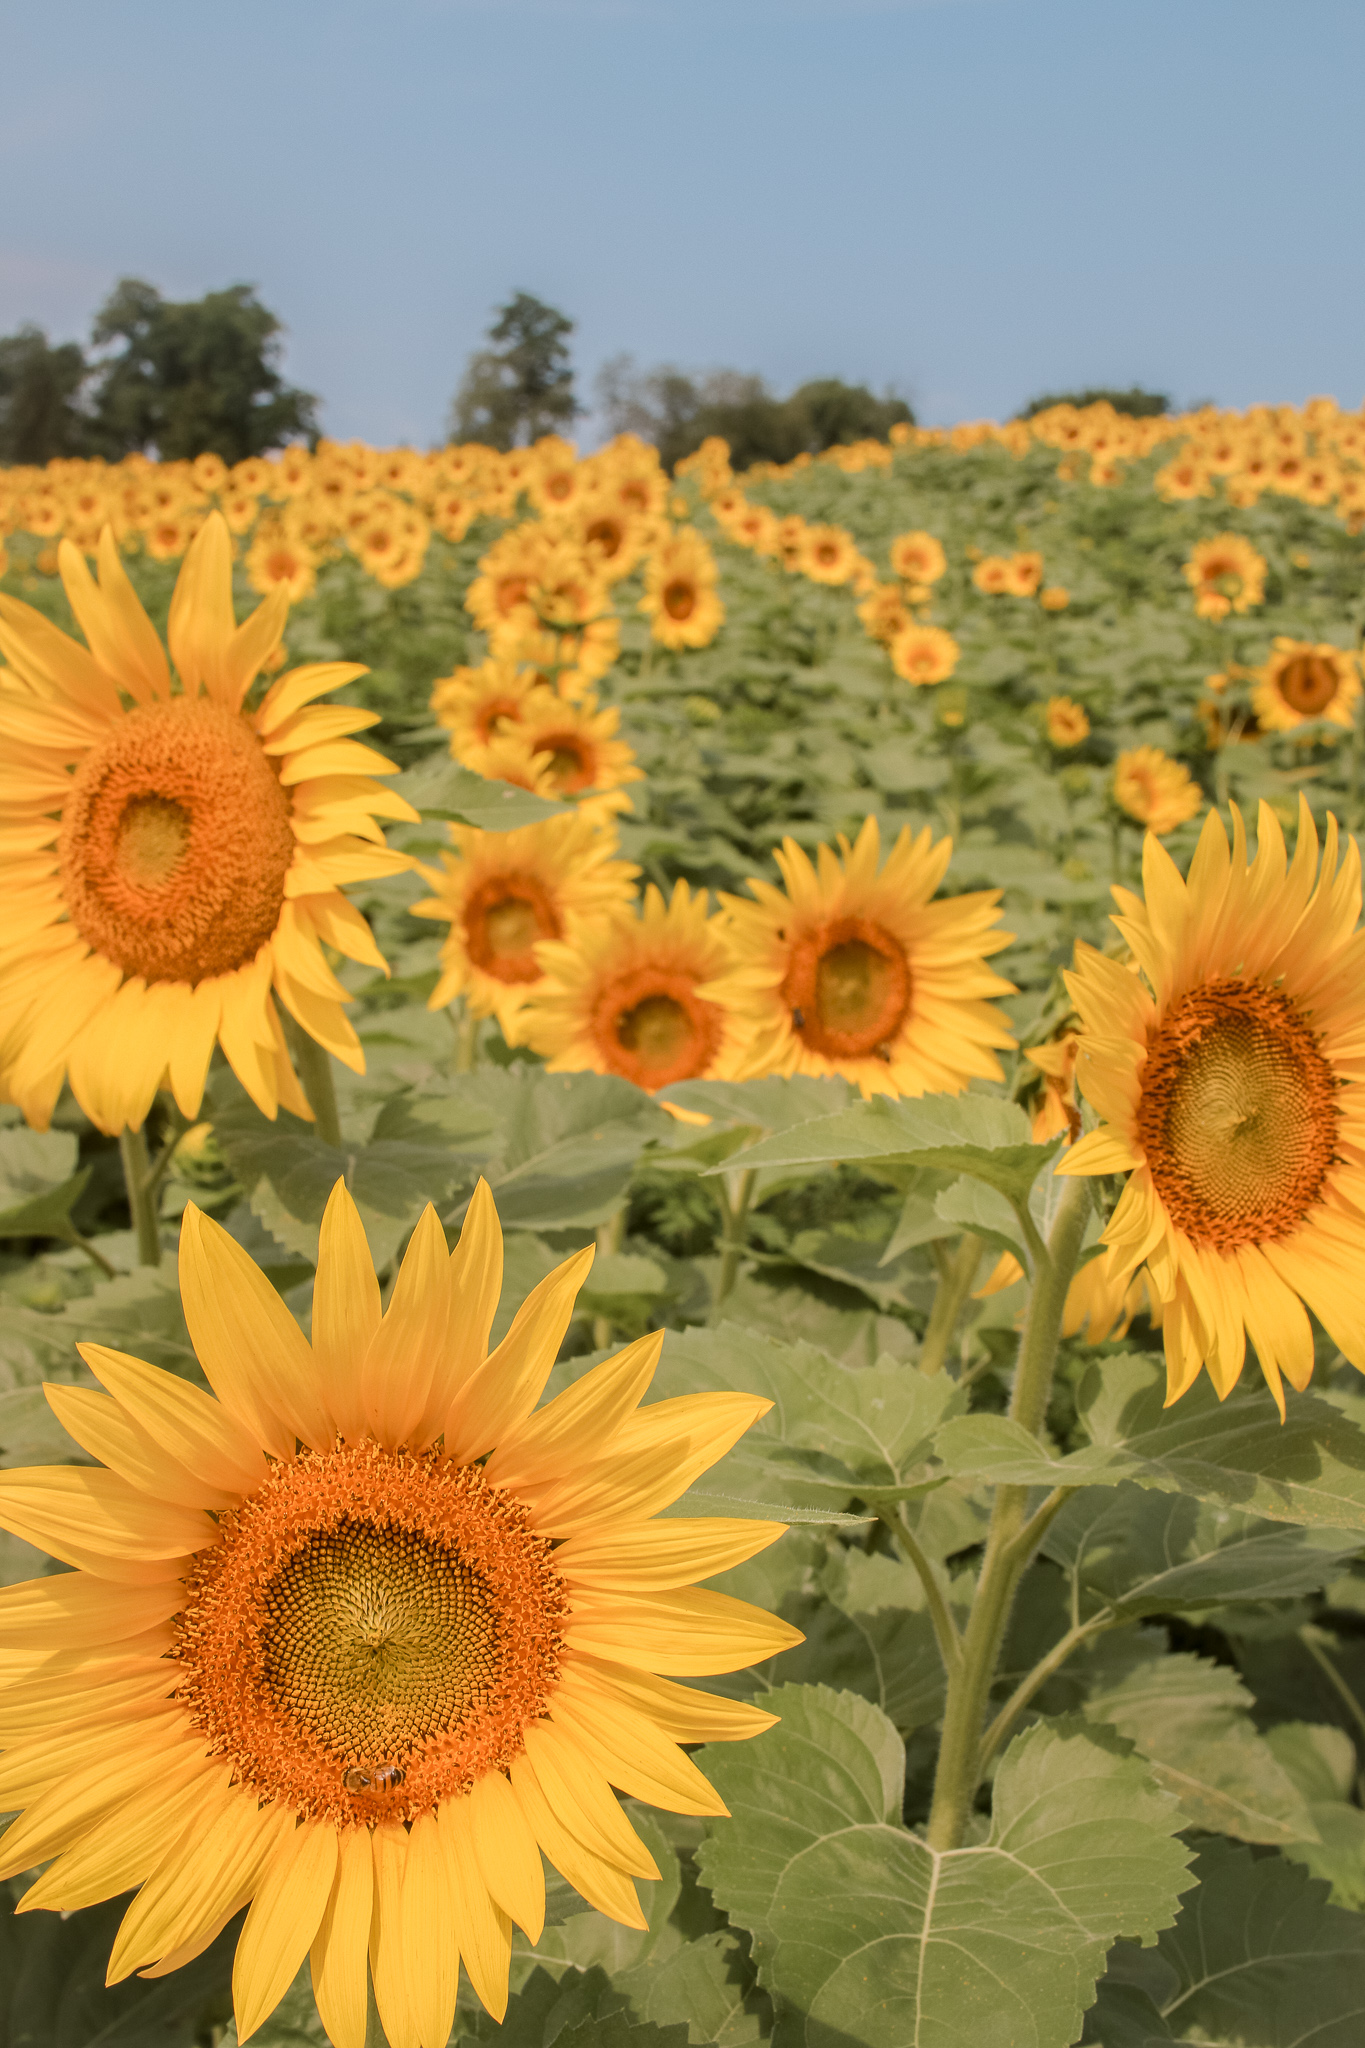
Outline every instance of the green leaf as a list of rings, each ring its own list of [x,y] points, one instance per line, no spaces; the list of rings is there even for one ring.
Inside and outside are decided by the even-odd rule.
[[[61,1426],[40,1387],[22,1387],[0,1392],[0,1468],[53,1463],[94,1463]]]
[[[660,1099],[710,1118],[715,1126],[778,1133],[845,1109],[855,1094],[849,1083],[833,1078],[768,1076],[740,1083],[721,1081],[690,1081],[674,1085],[660,1092]]]
[[[15,1917],[11,1904],[27,1886],[22,1882],[0,1887],[0,2040],[9,2048],[181,2048],[216,2031],[231,2011],[230,1978],[241,1918],[235,1919],[203,1954],[166,1978],[148,1981],[135,1976],[111,1988],[104,1981],[113,1938],[126,1907],[127,1898],[71,1914],[45,1912]]]
[[[751,1929],[760,1980],[776,1997],[783,2048],[831,2048],[853,2040],[878,2048],[931,2041],[935,2048],[980,2048],[984,2041],[1064,2048],[1074,2041],[1107,1949],[1120,1933],[1148,1942],[1175,1911],[1189,1854],[1171,1835],[1179,1816],[1141,1762],[1114,1738],[1074,1722],[1035,1726],[1009,1747],[996,1774],[991,1832],[983,1844],[941,1855],[899,1825],[898,1775],[877,1766],[901,1748],[888,1721],[864,1703],[813,1688],[772,1695],[781,1724],[733,1756],[707,1752],[706,1766],[732,1811],[699,1852],[703,1876],[733,1920]]]
[[[1289,1722],[1267,1729],[1265,1739],[1274,1756],[1305,1798],[1316,1836],[1286,1845],[1285,1853],[1330,1884],[1333,1903],[1359,1912],[1365,1906],[1365,1812],[1350,1802],[1357,1774],[1356,1746],[1343,1729],[1329,1725]]]
[[[329,2048],[329,2038],[318,2014],[313,1993],[310,1968],[306,1961],[280,2003],[251,2038],[261,2048]],[[239,2038],[234,2017],[224,2029],[216,2048],[238,2048]]]
[[[89,1295],[71,1298],[55,1313],[7,1310],[4,1320],[4,1361],[11,1384],[32,1385],[44,1378],[68,1380],[85,1372],[75,1348],[78,1342],[97,1342],[119,1349],[192,1379],[202,1377],[185,1326],[174,1267],[169,1260],[156,1268],[143,1267],[97,1285]]]
[[[434,754],[398,776],[391,786],[428,819],[450,821],[492,831],[515,829],[566,813],[572,807],[547,799],[496,778],[486,778],[440,754]]]
[[[804,1632],[806,1641],[783,1653],[779,1671],[784,1683],[826,1683],[861,1695],[886,1714],[903,1737],[940,1719],[946,1694],[944,1672],[922,1586],[915,1572],[897,1559],[837,1546],[818,1575],[818,1592],[782,1602],[782,1616]]]
[[[77,1169],[78,1143],[74,1134],[63,1131],[36,1132],[21,1126],[0,1130],[0,1237],[71,1237],[70,1213],[89,1181],[92,1168]]]
[[[633,1802],[627,1802],[626,1809],[631,1823],[659,1866],[660,1880],[635,1879],[648,1931],[626,1927],[589,1908],[571,1892],[572,1910],[557,1925],[547,1926],[537,1947],[537,1955],[570,1963],[585,1971],[596,1965],[613,1972],[635,1966],[653,1953],[672,1933],[668,1921],[682,1890],[678,1854],[653,1815]]]
[[[658,1390],[673,1393],[734,1389],[766,1397],[774,1403],[707,1482],[768,1501],[845,1509],[855,1498],[875,1507],[906,1499],[937,1483],[927,1467],[928,1447],[943,1417],[966,1400],[946,1374],[924,1377],[914,1366],[890,1363],[850,1371],[808,1344],[785,1345],[728,1321],[715,1329],[670,1333],[665,1343]]]
[[[1057,1151],[1057,1145],[1037,1146],[1029,1141],[1029,1121],[1019,1106],[996,1097],[967,1095],[953,1098],[937,1096],[909,1100],[878,1097],[833,1115],[821,1117],[766,1139],[738,1155],[730,1164],[747,1168],[867,1162],[934,1168],[982,1179],[1009,1199],[1023,1201],[1038,1173]]]
[[[952,1474],[985,1482],[1051,1486],[1113,1486],[1129,1481],[1146,1488],[1185,1494],[1269,1518],[1365,1534],[1365,1433],[1327,1400],[1287,1390],[1288,1414],[1283,1424],[1264,1384],[1248,1376],[1221,1405],[1205,1375],[1171,1409],[1163,1409],[1164,1374],[1158,1362],[1143,1355],[1124,1354],[1096,1361],[1088,1370],[1079,1393],[1080,1416],[1093,1441],[1069,1456],[1050,1450],[1005,1416],[973,1416],[949,1422],[936,1441],[935,1451]]]
[[[1146,1757],[1159,1784],[1180,1799],[1184,1824],[1248,1841],[1279,1845],[1312,1840],[1316,1832],[1306,1798],[1255,1728],[1250,1712],[1252,1697],[1232,1669],[1185,1653],[1146,1656],[1123,1679],[1089,1694],[1084,1711],[1088,1719],[1114,1727]]]
[[[623,1997],[635,2022],[649,2021],[663,2028],[683,2024],[691,2048],[713,2043],[719,2048],[746,2048],[765,2039],[771,2031],[771,2004],[765,1993],[758,1988],[740,1939],[730,1931],[719,1931],[694,1940],[660,1959],[650,1960],[614,1976],[610,1998]]]
[[[1127,2048],[1144,2037],[1110,2029],[1112,1990],[1129,1986],[1127,1997],[1116,2002],[1121,2026],[1140,2010],[1143,1993],[1160,2022],[1151,2039],[1274,2048],[1359,2048],[1365,2011],[1365,1917],[1328,1904],[1326,1887],[1284,1856],[1254,1854],[1215,1840],[1203,1845],[1193,1869],[1199,1887],[1188,1898],[1174,1926],[1161,1934],[1155,1952],[1141,1953],[1124,1944],[1116,1953],[1089,2034],[1108,2048]]]

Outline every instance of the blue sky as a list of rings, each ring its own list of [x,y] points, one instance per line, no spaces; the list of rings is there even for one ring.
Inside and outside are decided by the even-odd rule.
[[[57,337],[79,336],[117,276],[143,275],[173,298],[248,280],[288,325],[288,374],[322,396],[328,432],[424,445],[438,437],[461,368],[499,298],[525,287],[572,314],[581,387],[608,355],[762,371],[778,389],[827,373],[902,390],[925,421],[1006,415],[1039,389],[1133,381],[1234,406],[1328,392],[1354,406],[1365,396],[1365,236],[1361,236],[1365,7],[1357,0],[567,0],[113,0],[0,1],[5,92],[0,134],[0,333],[33,318]]]

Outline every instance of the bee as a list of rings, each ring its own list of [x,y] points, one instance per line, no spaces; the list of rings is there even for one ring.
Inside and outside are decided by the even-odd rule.
[[[796,1030],[800,1030],[804,1027],[805,1019],[803,1011],[799,1008],[793,1008],[791,1013],[793,1026]]]
[[[358,1767],[351,1767],[343,1774],[343,1786],[346,1791],[353,1794],[368,1792],[387,1793],[402,1785],[406,1775],[404,1767],[396,1764],[382,1764],[368,1772]]]

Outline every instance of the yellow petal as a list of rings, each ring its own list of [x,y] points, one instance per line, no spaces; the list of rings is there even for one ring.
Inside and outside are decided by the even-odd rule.
[[[523,1929],[532,1945],[538,1942],[544,1925],[545,1897],[543,1866],[535,1838],[509,1781],[501,1772],[488,1772],[476,1782],[465,1802],[451,1802],[462,1810],[462,1824],[467,1825],[480,1873],[493,1900]]]
[[[763,1661],[804,1640],[802,1633],[756,1607],[712,1590],[688,1588],[647,1595],[587,1595],[576,1597],[563,1637],[570,1646],[639,1668],[685,1676],[734,1671]]]
[[[114,1473],[97,1468],[53,1467],[13,1468],[0,1473],[0,1526],[60,1558],[103,1577],[143,1582],[180,1575],[170,1567],[217,1540],[217,1526],[206,1514],[148,1499]]]
[[[717,1461],[772,1404],[755,1396],[723,1392],[679,1397],[634,1410],[609,1441],[602,1456],[580,1474],[566,1476],[538,1493],[531,1505],[535,1525],[547,1533],[566,1537],[595,1530],[605,1518],[639,1523],[666,1507]]]
[[[1054,1171],[1062,1175],[1103,1175],[1129,1172],[1142,1165],[1142,1156],[1120,1132],[1111,1128],[1103,1128],[1088,1133],[1057,1161]]]
[[[82,1387],[44,1383],[44,1392],[50,1407],[68,1434],[89,1453],[144,1494],[186,1508],[223,1509],[236,1504],[237,1496],[206,1482],[155,1443],[112,1396]]]
[[[125,1800],[142,1795],[149,1781],[164,1784],[184,1768],[186,1784],[215,1768],[204,1755],[203,1732],[190,1727],[183,1710],[136,1722],[113,1734],[102,1724],[79,1746],[66,1737],[58,1751],[50,1741],[9,1751],[0,1762],[0,1812],[23,1804],[27,1809],[11,1824],[0,1843],[0,1878],[13,1876],[71,1846],[86,1826]],[[29,1752],[42,1751],[49,1770],[54,1762],[59,1776],[33,1798],[24,1782],[34,1783]]]
[[[480,1870],[468,1823],[467,1800],[443,1804],[438,1817],[440,1836],[450,1872],[460,1935],[460,1949],[472,1987],[494,2020],[502,2022],[507,2008],[512,1921],[490,1895]]]
[[[652,1856],[635,1833],[604,1775],[569,1734],[553,1723],[541,1720],[531,1724],[524,1732],[525,1749],[547,1801],[561,1821],[594,1852],[633,1875],[656,1879],[661,1875]]]
[[[337,1830],[331,1823],[305,1821],[282,1836],[264,1868],[237,1945],[233,1974],[233,1995],[239,2040],[244,2043],[275,2009],[309,1951],[328,1904],[338,1863]]]
[[[601,1454],[603,1445],[636,1407],[652,1380],[664,1340],[663,1330],[645,1335],[590,1371],[500,1439],[484,1470],[489,1482],[513,1488],[557,1477],[557,1468],[581,1469],[582,1462]]]
[[[530,1827],[553,1865],[589,1904],[623,1924],[646,1932],[648,1925],[631,1881],[621,1870],[588,1847],[562,1823],[550,1807],[527,1756],[516,1758],[510,1768],[512,1786]]]
[[[183,1766],[166,1781],[158,1779],[81,1834],[79,1841],[55,1860],[23,1897],[19,1911],[41,1908],[69,1912],[83,1909],[141,1885],[164,1857],[167,1837],[179,1835],[185,1826],[186,1785],[191,1782],[189,1767]],[[229,1781],[230,1765],[219,1765],[220,1787],[201,1774],[194,1795],[207,1811]]]
[[[699,1743],[750,1739],[777,1724],[777,1717],[744,1701],[711,1694],[650,1673],[575,1653],[565,1667],[590,1679],[608,1699],[625,1701],[656,1724],[675,1743]]]
[[[197,696],[202,689],[216,699],[226,701],[224,666],[228,646],[237,629],[232,597],[232,541],[223,513],[212,511],[187,549],[170,604],[167,633],[170,653],[187,696]]]
[[[256,716],[257,729],[263,733],[271,733],[304,704],[345,685],[368,673],[365,666],[352,663],[332,662],[305,665],[287,672],[279,678],[266,695]]]
[[[230,1787],[212,1803],[193,1813],[169,1846],[124,1916],[111,1953],[108,1978],[110,1984],[178,1950],[219,1919],[228,1903],[253,1886],[272,1848],[291,1830],[293,1816],[277,1804],[260,1811],[255,1795],[240,1787]]]
[[[215,977],[201,982],[190,991],[188,1002],[183,1006],[171,1041],[168,1068],[171,1088],[182,1114],[190,1118],[198,1117],[204,1086],[221,1019],[222,999],[219,979]]]
[[[536,1286],[518,1311],[506,1336],[469,1380],[455,1401],[445,1425],[446,1451],[460,1462],[470,1462],[488,1452],[506,1432],[532,1412],[543,1390],[572,1316],[577,1293],[592,1263],[594,1248],[590,1246],[571,1256]]]
[[[364,2048],[367,2023],[368,1950],[373,1906],[373,1862],[369,1830],[363,1827],[344,1830],[338,1839],[338,1863],[332,1891],[310,1955],[312,1984],[320,2018],[335,2048]]]
[[[444,1232],[433,1206],[429,1202],[414,1228],[382,1324],[372,1339],[362,1366],[362,1397],[366,1420],[377,1439],[392,1449],[411,1441],[425,1410],[433,1378],[438,1347],[444,1339],[449,1313],[448,1253]]]
[[[170,695],[169,671],[161,644],[121,565],[110,528],[101,533],[98,557],[101,583],[97,586],[82,554],[69,540],[62,539],[58,550],[60,575],[73,612],[99,667],[139,701]]]
[[[612,1525],[568,1539],[555,1552],[555,1568],[576,1585],[648,1591],[693,1584],[746,1560],[773,1544],[786,1530],[780,1523],[712,1518],[670,1518],[634,1524]]]
[[[729,1810],[693,1762],[643,1716],[634,1714],[627,1706],[588,1686],[572,1687],[562,1681],[553,1700],[553,1717],[610,1783],[626,1793],[672,1811],[701,1816],[725,1815]]]
[[[37,1678],[0,1691],[0,1743],[22,1742],[55,1730],[65,1723],[101,1718],[118,1721],[133,1717],[155,1701],[166,1701],[181,1675],[178,1665],[162,1656],[139,1660],[140,1668],[125,1670],[100,1682],[94,1671],[83,1682],[68,1671],[51,1679]]]
[[[421,2048],[408,1991],[402,1896],[408,1837],[402,1826],[386,1822],[373,1830],[374,1895],[370,1937],[370,1963],[378,2013],[390,2048]]]
[[[178,1612],[184,1604],[184,1588],[172,1580],[146,1585],[114,1585],[83,1572],[77,1571],[18,1583],[0,1590],[0,1642],[7,1646],[39,1647],[52,1650],[116,1643],[139,1634]]]
[[[404,1931],[409,1953],[409,2003],[422,2048],[444,2048],[453,2026],[459,1978],[460,1932],[451,1862],[434,1812],[428,1811],[413,1822],[408,1841],[407,1863],[403,1883]]]
[[[416,1432],[417,1443],[426,1443],[440,1433],[455,1398],[487,1356],[487,1341],[501,1293],[503,1270],[502,1236],[493,1198],[485,1180],[480,1177],[469,1203],[459,1241],[449,1257],[449,1319],[426,1410]]]
[[[227,646],[220,667],[222,699],[232,710],[239,708],[265,660],[279,644],[289,610],[288,592],[278,585],[236,628]]]
[[[33,607],[0,594],[0,650],[12,668],[37,690],[73,701],[84,710],[96,712],[111,720],[122,714],[114,683],[87,651]]]
[[[182,1302],[191,1339],[206,1375],[220,1401],[261,1446],[282,1460],[293,1457],[297,1435],[319,1452],[332,1446],[336,1429],[325,1402],[315,1361],[303,1333],[266,1277],[227,1232],[190,1203],[182,1220],[179,1267]]]
[[[328,1200],[321,1226],[318,1263],[313,1295],[312,1342],[328,1406],[344,1436],[354,1439],[363,1433],[365,1421],[362,1393],[362,1369],[365,1355],[381,1323],[380,1291],[362,1221],[343,1180],[338,1179]]]
[[[223,1406],[198,1387],[143,1360],[99,1345],[78,1343],[77,1349],[87,1366],[149,1437],[184,1467],[230,1498],[252,1492],[263,1482],[268,1470],[259,1447]]]

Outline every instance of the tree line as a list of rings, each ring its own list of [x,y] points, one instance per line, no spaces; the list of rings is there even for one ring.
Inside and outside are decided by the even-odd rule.
[[[88,344],[51,342],[39,325],[27,324],[0,340],[0,464],[41,464],[59,457],[101,457],[112,462],[137,451],[172,461],[211,452],[231,464],[299,439],[317,442],[318,397],[285,382],[280,370],[283,325],[250,287],[240,283],[190,301],[170,301],[143,279],[122,279],[95,315]],[[631,432],[654,444],[669,469],[713,434],[726,439],[739,470],[761,460],[780,462],[868,438],[884,439],[897,422],[915,422],[906,399],[831,377],[807,381],[782,398],[759,376],[722,368],[698,374],[667,364],[642,371],[627,354],[606,363],[596,379],[597,408],[610,433]],[[528,292],[518,291],[496,310],[482,348],[471,355],[451,406],[446,437],[506,450],[571,426],[587,409],[578,398],[569,343],[574,321]],[[1168,397],[1138,388],[1051,394],[1024,407],[1021,417],[1067,398],[1079,404],[1103,396],[1119,410],[1137,414],[1169,410]]]

